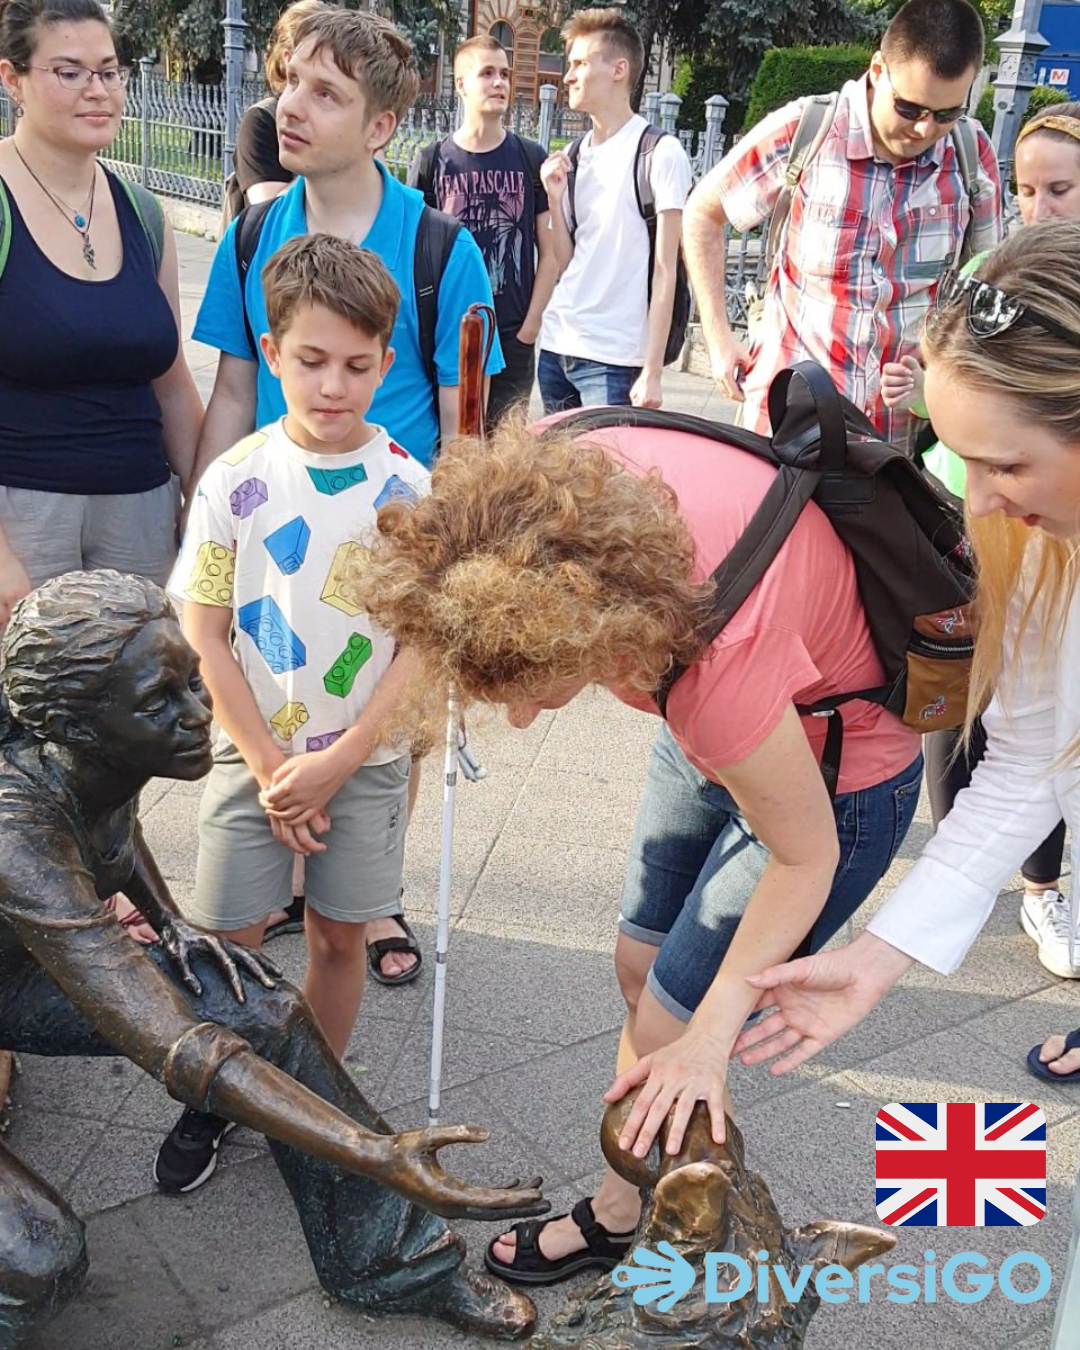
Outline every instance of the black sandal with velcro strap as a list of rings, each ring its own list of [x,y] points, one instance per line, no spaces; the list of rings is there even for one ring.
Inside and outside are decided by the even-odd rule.
[[[553,1260],[544,1256],[539,1246],[539,1235],[547,1225],[566,1215],[517,1223],[510,1230],[517,1240],[513,1262],[505,1263],[494,1255],[494,1242],[488,1246],[484,1260],[488,1270],[508,1282],[535,1286],[554,1285],[586,1269],[596,1268],[609,1272],[622,1262],[631,1247],[635,1229],[625,1233],[612,1233],[596,1220],[590,1198],[584,1198],[574,1206],[569,1216],[578,1227],[587,1244],[587,1248]]]

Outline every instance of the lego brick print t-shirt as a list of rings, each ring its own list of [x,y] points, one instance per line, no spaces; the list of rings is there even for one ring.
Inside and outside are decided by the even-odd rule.
[[[395,642],[352,602],[345,580],[351,560],[375,526],[377,509],[392,499],[413,500],[427,489],[429,473],[381,429],[363,448],[345,455],[312,454],[291,441],[280,421],[246,438],[211,465],[199,484],[169,591],[180,602],[226,607],[234,610],[234,653],[275,740],[286,754],[323,750],[354,724],[392,660]],[[378,747],[367,763],[385,763],[400,757],[400,749]]]
[[[464,151],[449,136],[440,143],[433,167],[433,195],[439,208],[459,220],[477,242],[489,273],[499,332],[517,333],[529,308],[535,273],[536,217],[550,209],[538,174],[544,155],[540,146],[508,132],[499,148],[481,153]]]

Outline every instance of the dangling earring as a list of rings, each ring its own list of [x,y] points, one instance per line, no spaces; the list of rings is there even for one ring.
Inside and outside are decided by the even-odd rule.
[[[24,113],[23,105],[16,103],[14,114],[16,120],[20,119]]]

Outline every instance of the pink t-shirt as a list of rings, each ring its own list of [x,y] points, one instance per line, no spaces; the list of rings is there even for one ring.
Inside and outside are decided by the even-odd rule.
[[[790,703],[810,703],[829,696],[881,685],[885,675],[872,643],[858,592],[852,558],[817,505],[808,505],[765,576],[700,661],[693,665],[674,686],[667,707],[669,729],[689,759],[703,774],[720,781],[722,766],[740,762],[767,738]],[[684,433],[623,427],[588,432],[588,440],[604,447],[632,471],[643,475],[655,469],[675,492],[698,549],[693,576],[707,578],[745,530],[775,475],[775,470],[745,451]],[[853,792],[884,781],[904,770],[919,753],[919,735],[879,706],[857,700],[843,707],[844,737],[838,792]],[[826,735],[826,718],[805,717],[802,724],[819,760]],[[658,711],[652,698],[614,690],[623,701],[647,711]]]

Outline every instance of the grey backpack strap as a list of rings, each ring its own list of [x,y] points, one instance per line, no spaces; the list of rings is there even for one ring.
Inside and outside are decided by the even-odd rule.
[[[952,262],[952,271],[957,271],[974,253],[973,243],[976,210],[983,188],[979,173],[980,165],[976,127],[968,116],[964,116],[957,121],[950,134],[967,197],[971,208],[966,230],[957,243]]]
[[[764,248],[762,277],[766,285],[771,274],[779,244],[790,213],[794,194],[806,169],[817,154],[834,121],[839,95],[835,93],[813,96],[807,100],[790,145],[784,184],[770,217]]]

